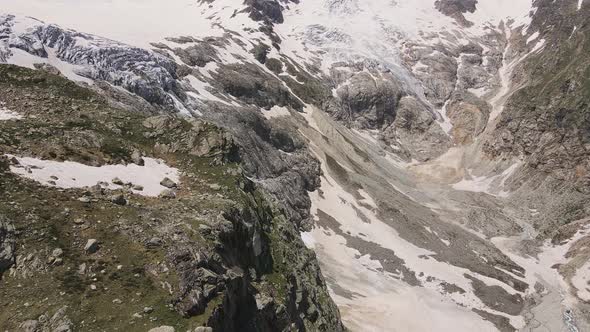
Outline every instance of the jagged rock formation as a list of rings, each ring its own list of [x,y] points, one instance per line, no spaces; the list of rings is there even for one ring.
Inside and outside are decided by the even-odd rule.
[[[464,13],[469,12],[474,13],[476,9],[477,0],[439,0],[435,2],[435,7],[442,13],[455,19],[459,23],[464,26],[470,26],[474,23],[469,22],[463,15]]]

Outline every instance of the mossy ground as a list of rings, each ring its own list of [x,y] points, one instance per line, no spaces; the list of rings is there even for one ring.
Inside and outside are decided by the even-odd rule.
[[[67,315],[77,329],[87,331],[143,331],[156,326],[169,325],[181,330],[203,325],[215,307],[222,302],[222,294],[212,300],[203,314],[189,318],[183,317],[170,305],[178,288],[178,279],[173,268],[164,270],[169,242],[154,248],[144,246],[144,240],[158,235],[158,230],[170,227],[183,230],[184,235],[196,246],[212,246],[198,233],[198,228],[209,216],[218,214],[234,204],[239,192],[238,184],[239,172],[235,164],[220,164],[214,157],[197,157],[183,152],[165,153],[155,148],[156,144],[168,144],[176,141],[193,128],[186,119],[176,119],[180,125],[156,138],[150,138],[142,122],[151,115],[111,107],[102,97],[61,77],[13,66],[0,65],[0,99],[8,108],[26,116],[21,121],[0,121],[0,154],[8,153],[45,159],[78,161],[87,164],[99,164],[129,162],[133,150],[141,151],[144,155],[161,159],[182,171],[181,186],[174,200],[151,198],[125,193],[129,204],[122,206],[111,203],[107,196],[93,195],[90,204],[77,200],[88,193],[87,189],[62,189],[47,187],[7,172],[0,174],[0,214],[12,223],[17,231],[17,255],[32,258],[21,263],[13,273],[6,272],[0,281],[0,330],[17,330],[20,323],[29,319],[36,319],[43,314],[51,315],[63,306],[68,306]],[[101,249],[95,254],[87,254],[83,248],[88,239],[99,239]],[[48,263],[52,251],[57,248],[63,249],[63,263],[58,265]],[[217,128],[205,124],[203,135]],[[143,312],[144,306],[154,309],[149,315]],[[79,273],[80,267],[86,265],[86,273]],[[76,219],[84,220],[84,224],[75,224]]]

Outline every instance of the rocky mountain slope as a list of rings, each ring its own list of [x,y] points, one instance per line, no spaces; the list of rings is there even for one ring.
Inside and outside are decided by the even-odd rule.
[[[0,287],[9,310],[0,322],[5,329],[46,330],[162,329],[265,330],[353,331],[494,330],[584,331],[589,328],[589,205],[587,41],[590,6],[584,1],[399,0],[395,1],[185,0],[163,5],[157,1],[92,2],[94,12],[133,13],[125,22],[108,25],[67,1],[49,9],[41,0],[34,8],[17,1],[1,0],[5,13],[0,13],[0,61],[28,68],[2,66],[1,152],[4,157],[4,218],[0,222],[0,267],[4,272]],[[40,302],[32,299],[49,284],[60,284]],[[149,176],[123,177],[138,170],[134,166],[149,168]]]
[[[331,331],[340,328],[338,312],[331,302],[313,254],[304,247],[295,227],[256,185],[246,178],[240,165],[239,149],[231,135],[212,124],[199,120],[137,112],[110,106],[106,99],[63,78],[45,72],[1,65],[4,107],[23,118],[2,121],[2,202],[3,278],[1,287],[3,307],[2,327],[8,330],[144,330],[164,324],[182,329],[205,325],[217,330],[269,330],[307,329]],[[108,173],[104,179],[87,188],[75,183],[87,180],[94,173]],[[158,175],[158,163],[172,166],[181,174],[174,179],[173,172]],[[130,168],[119,173],[114,167],[121,164]],[[38,159],[54,163],[36,163]]]

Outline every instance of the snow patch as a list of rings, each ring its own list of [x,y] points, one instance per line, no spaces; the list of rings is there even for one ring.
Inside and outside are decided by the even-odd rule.
[[[506,47],[503,55],[502,66],[499,70],[498,73],[500,80],[501,86],[496,95],[489,100],[489,102],[492,107],[492,111],[489,117],[488,124],[492,123],[503,111],[505,102],[510,96],[513,91],[511,77],[516,66],[530,55],[538,51],[544,47],[546,42],[544,38],[539,40],[535,38],[537,41],[534,47],[529,52],[522,56],[516,58],[509,61],[507,57],[510,50],[510,46]],[[511,30],[505,30],[506,38],[510,39]]]
[[[196,89],[198,93],[193,92],[189,90],[188,94],[197,99],[201,100],[205,100],[217,102],[227,105],[232,105],[224,100],[218,97],[208,90],[213,89],[213,88],[209,83],[202,81],[190,74],[185,80],[195,89]]]
[[[484,176],[480,177],[470,175],[471,179],[464,179],[452,185],[454,189],[463,191],[478,192],[486,193],[494,196],[505,197],[509,196],[509,192],[505,191],[504,188],[505,181],[517,170],[521,163],[515,163],[500,174],[488,177]],[[470,173],[469,169],[467,173]]]
[[[23,50],[16,48],[11,48],[12,57],[8,58],[7,63],[27,68],[36,69],[34,65],[37,64],[48,64],[54,67],[64,76],[73,81],[77,81],[86,83],[93,84],[92,80],[77,74],[77,71],[83,68],[83,66],[74,65],[61,60],[55,55],[55,50],[45,47],[49,58],[44,58],[33,55]]]
[[[450,99],[444,103],[444,104],[442,108],[439,112],[439,113],[441,117],[439,121],[438,122],[441,128],[442,128],[449,136],[451,132],[453,128],[453,126],[450,118],[447,114],[447,108],[450,101]]]
[[[301,235],[301,237],[303,241],[307,248],[312,249],[316,248],[315,247],[315,241],[311,232],[302,232]]]
[[[533,9],[533,0],[479,0],[476,6],[477,10],[473,13],[468,12],[464,14],[467,20],[473,22],[477,25],[484,26],[487,22],[496,25],[503,21],[506,23],[513,29],[521,26],[530,24],[531,18],[530,14]]]
[[[306,243],[313,243],[313,247],[322,263],[322,268],[328,279],[335,300],[341,311],[344,322],[353,330],[372,331],[385,331],[394,326],[401,331],[429,331],[442,330],[465,331],[493,331],[493,326],[473,313],[471,308],[479,308],[508,318],[515,327],[523,326],[524,322],[520,317],[510,316],[486,307],[473,292],[471,281],[464,277],[465,273],[473,274],[469,271],[434,259],[422,258],[431,255],[431,251],[417,247],[400,236],[397,231],[378,218],[375,211],[362,204],[368,200],[366,192],[359,191],[361,198],[360,202],[337,183],[322,162],[323,175],[321,190],[310,194],[312,205],[311,213],[317,217],[320,210],[335,219],[338,223],[339,231],[353,237],[370,239],[373,244],[394,251],[395,255],[405,262],[405,266],[416,274],[424,287],[413,287],[401,280],[404,276],[402,271],[394,273],[382,270],[380,262],[370,256],[346,245],[348,240],[332,229],[320,227],[313,229],[311,233],[312,241],[307,238]],[[456,285],[467,291],[463,294],[447,293],[443,290],[442,281]],[[510,293],[517,293],[514,289],[494,279],[478,275],[486,284],[500,286]],[[343,289],[355,295],[351,297],[344,296],[336,289]],[[445,245],[451,245],[450,241],[440,238]],[[368,222],[361,219],[359,212],[367,218]],[[427,315],[430,319],[422,319],[423,315]],[[322,225],[320,219],[317,224]]]
[[[528,38],[526,42],[526,44],[528,44],[532,41],[536,40],[539,36],[539,32],[536,32],[534,33],[530,36]]]
[[[545,290],[540,302],[531,310],[537,324],[544,326],[549,331],[557,331],[562,330],[562,321],[568,321],[567,314],[571,306],[577,302],[568,295],[570,287],[555,267],[568,262],[567,253],[572,246],[586,235],[588,227],[577,232],[569,241],[556,245],[551,244],[550,240],[546,241],[536,258],[518,254],[518,244],[530,237],[534,238],[535,234],[525,234],[514,237],[496,237],[491,239],[493,244],[513,261],[525,269],[525,277],[521,279],[530,285],[534,285],[538,282],[544,286]],[[586,280],[573,278],[578,286],[582,282],[588,282],[588,263],[577,272],[581,275],[586,274]],[[532,294],[535,290],[533,286],[526,291]],[[583,291],[579,295],[585,296],[589,295]],[[577,331],[577,329],[570,329],[570,331]],[[586,284],[586,292],[588,287]]]
[[[285,107],[278,106],[274,106],[269,110],[261,110],[262,113],[265,118],[269,120],[273,118],[287,117],[291,115],[290,114],[289,110]]]
[[[89,166],[75,162],[67,161],[63,162],[26,157],[17,157],[10,155],[5,155],[11,158],[16,158],[20,165],[10,167],[11,172],[28,179],[34,180],[44,185],[54,185],[49,181],[53,181],[58,188],[84,188],[93,186],[101,182],[109,189],[119,189],[123,187],[110,183],[114,178],[118,178],[125,183],[142,186],[144,190],[133,190],[134,193],[145,196],[155,197],[167,189],[159,183],[166,177],[177,183],[179,182],[179,173],[178,169],[167,166],[163,161],[151,158],[144,158],[145,166],[140,166],[135,164],[121,165],[108,165],[97,167]]]
[[[483,97],[487,94],[488,90],[488,88],[484,86],[485,87],[475,88],[470,88],[466,89],[471,93],[478,97]]]
[[[16,112],[10,110],[3,106],[0,106],[0,121],[15,120],[19,120],[23,118],[24,117],[20,114]]]
[[[544,39],[542,39],[538,41],[532,49],[530,53],[526,54],[528,55],[533,53],[536,52],[541,49],[545,46],[546,40]]]

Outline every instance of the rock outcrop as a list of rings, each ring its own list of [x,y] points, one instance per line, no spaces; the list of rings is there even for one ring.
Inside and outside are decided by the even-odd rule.
[[[442,13],[453,18],[460,24],[464,26],[470,26],[474,24],[470,22],[463,16],[464,13],[469,12],[473,13],[476,9],[477,0],[436,0],[435,3],[435,7]]]
[[[4,217],[0,217],[0,277],[7,270],[15,263],[15,231],[14,226],[9,223]]]

